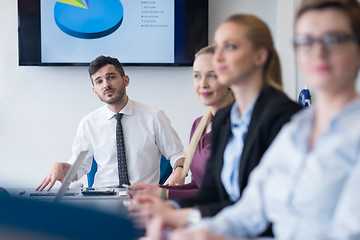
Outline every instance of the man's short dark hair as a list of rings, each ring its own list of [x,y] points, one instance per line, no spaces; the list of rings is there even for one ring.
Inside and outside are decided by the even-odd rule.
[[[121,77],[124,77],[125,75],[124,69],[123,68],[121,64],[118,60],[117,58],[113,58],[108,56],[104,56],[102,55],[98,57],[90,63],[88,71],[91,79],[91,76],[101,68],[105,66],[106,65],[110,64],[115,66],[116,70],[120,73]],[[92,80],[91,81],[93,84]]]

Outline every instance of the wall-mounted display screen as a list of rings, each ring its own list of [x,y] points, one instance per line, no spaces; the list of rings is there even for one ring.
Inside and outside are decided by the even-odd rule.
[[[208,44],[208,0],[105,0],[18,0],[19,26],[19,65],[57,66],[78,65],[87,65],[99,55],[103,55],[116,57],[125,65],[192,65],[194,53]]]

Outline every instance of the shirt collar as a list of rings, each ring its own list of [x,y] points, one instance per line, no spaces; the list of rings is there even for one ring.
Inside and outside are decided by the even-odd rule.
[[[258,97],[258,94],[249,105],[246,110],[245,113],[244,112],[242,116],[239,110],[238,105],[235,101],[231,109],[230,115],[231,123],[231,128],[235,128],[243,124],[246,126],[248,126],[251,118],[255,103]]]
[[[119,112],[125,115],[133,115],[133,101],[129,99],[128,100],[128,101],[126,105],[125,104],[124,108]],[[116,113],[112,111],[106,106],[105,107],[105,118],[108,120],[112,118]]]

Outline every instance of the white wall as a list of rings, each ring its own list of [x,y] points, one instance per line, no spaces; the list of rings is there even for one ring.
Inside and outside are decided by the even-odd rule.
[[[89,112],[102,104],[91,91],[91,86],[86,67],[18,67],[17,34],[17,0],[5,1],[0,9],[2,35],[0,49],[0,185],[14,187],[35,187],[41,180],[51,165],[57,161],[66,161],[70,156],[71,144],[80,119]],[[201,106],[192,89],[192,71],[190,67],[126,67],[125,70],[131,79],[130,85],[127,89],[129,96],[133,99],[162,108],[170,118],[183,143],[187,145],[190,128],[193,120],[204,112],[205,108]],[[290,43],[292,31],[291,26],[291,10],[281,10],[283,6],[293,8],[290,0],[210,0],[209,20],[210,27],[209,42],[212,42],[212,36],[217,25],[230,14],[238,12],[261,15],[270,26],[278,48],[282,49],[286,42]],[[285,89],[292,98],[295,91],[294,74],[292,67],[293,62],[291,50],[285,48],[280,54],[286,76],[285,81]],[[281,31],[277,30],[280,25]]]

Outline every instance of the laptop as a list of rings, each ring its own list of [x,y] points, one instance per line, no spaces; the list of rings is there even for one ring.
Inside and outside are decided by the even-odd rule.
[[[74,163],[70,168],[65,177],[59,189],[54,198],[53,203],[59,203],[65,195],[68,188],[75,176],[77,171],[84,160],[89,151],[87,150],[80,152],[80,153]]]
[[[87,150],[80,152],[80,153],[74,163],[70,168],[65,177],[60,187],[57,192],[41,192],[41,191],[30,193],[30,196],[38,197],[47,196],[55,196],[54,200],[53,198],[53,203],[59,203],[65,195],[66,196],[74,196],[78,194],[79,193],[78,191],[74,192],[69,192],[67,191],[79,168],[82,162],[83,162],[87,155],[89,151]],[[96,189],[92,189],[94,188],[84,191],[82,190],[83,195],[88,195],[92,196],[97,195],[115,195],[118,193],[113,189],[119,187],[117,186],[113,186],[111,187]],[[126,190],[122,192],[120,192],[120,196],[126,196]]]

